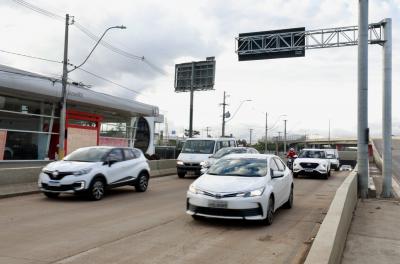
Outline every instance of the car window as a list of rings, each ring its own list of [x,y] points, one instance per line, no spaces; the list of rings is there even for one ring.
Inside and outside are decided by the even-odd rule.
[[[133,150],[128,149],[124,149],[123,152],[124,152],[125,160],[131,160],[135,158],[136,158],[133,152],[131,151]]]
[[[231,142],[230,140],[230,146],[232,147],[236,147],[235,143],[236,142],[232,140]]]
[[[130,151],[132,151],[135,157],[136,158],[137,158],[141,157],[142,153],[142,151],[138,149],[133,149]]]
[[[123,157],[121,149],[114,149],[112,150],[111,150],[107,157],[108,157],[109,160],[123,161]]]
[[[225,147],[229,147],[229,141],[222,141],[222,147],[224,148]]]
[[[279,170],[277,165],[276,164],[275,160],[272,158],[271,157],[270,164],[270,168],[274,171],[278,171]]]
[[[274,159],[278,167],[279,171],[284,171],[285,170],[285,166],[279,159],[275,158]]]

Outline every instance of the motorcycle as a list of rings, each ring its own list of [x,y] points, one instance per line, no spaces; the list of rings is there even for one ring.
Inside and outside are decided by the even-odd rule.
[[[294,161],[298,156],[296,155],[292,157],[290,157],[288,158],[287,163],[288,168],[293,171],[293,167]]]

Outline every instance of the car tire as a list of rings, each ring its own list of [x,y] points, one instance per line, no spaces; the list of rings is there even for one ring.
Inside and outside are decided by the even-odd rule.
[[[95,178],[92,182],[88,191],[88,195],[90,199],[96,201],[100,200],[104,197],[105,189],[105,185],[103,180],[99,178]]]
[[[329,171],[327,173],[328,177],[332,176],[331,175],[331,169],[329,169]]]
[[[148,186],[149,178],[147,174],[143,172],[139,174],[137,182],[135,185],[135,190],[138,192],[145,192],[147,190]]]
[[[291,186],[291,189],[290,194],[288,200],[283,206],[283,207],[287,209],[291,209],[293,206],[294,197],[293,192],[293,186]]]
[[[186,174],[185,172],[179,172],[177,173],[179,178],[184,178]]]
[[[322,178],[327,180],[329,178],[329,174],[327,173],[325,174],[324,175],[323,173]]]
[[[298,178],[298,173],[293,173],[293,177],[295,178]]]
[[[60,193],[45,192],[42,193],[48,198],[53,199],[57,198],[60,194]]]
[[[271,197],[270,196],[268,203],[267,213],[266,217],[264,221],[266,225],[271,225],[273,221],[274,211],[274,199]]]
[[[339,171],[339,166],[337,166],[336,168],[335,166],[335,171]]]

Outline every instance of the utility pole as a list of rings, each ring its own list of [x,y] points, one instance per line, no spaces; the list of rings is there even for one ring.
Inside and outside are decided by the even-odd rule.
[[[225,106],[227,105],[226,102],[226,93],[224,90],[223,100],[222,107],[223,105],[222,121],[222,137],[226,136],[225,135]]]
[[[68,71],[67,67],[68,63],[68,42],[69,20],[69,14],[66,14],[65,31],[64,55],[63,64],[62,88],[62,91],[60,105],[60,113],[59,138],[58,159],[63,159],[65,154],[65,140],[66,114],[67,92],[67,87]]]
[[[250,141],[249,145],[251,146],[252,140],[252,135],[253,129],[249,129],[250,133],[250,137],[249,141]]]
[[[358,181],[359,191],[361,198],[368,198],[368,183],[369,177],[368,173],[369,169],[368,152],[369,135],[368,122],[368,26],[368,0],[359,0],[358,36],[358,128],[357,132],[358,138],[357,147]]]
[[[287,120],[285,118],[284,123],[284,153],[287,153],[287,132],[286,128],[287,124]]]
[[[266,119],[265,134],[265,154],[269,153],[268,152],[268,114],[266,111]]]
[[[331,141],[330,128],[330,120],[329,118],[328,131],[328,139],[329,145],[331,145]]]
[[[209,128],[207,125],[206,130],[207,139],[209,136],[210,126]]]
[[[385,41],[383,45],[383,103],[382,120],[383,128],[382,126],[383,148],[383,171],[382,169],[383,179],[382,194],[380,195],[384,198],[388,198],[392,196],[392,110],[392,100],[391,102],[392,94],[392,22],[390,18],[388,18],[383,21],[384,23],[384,37]]]

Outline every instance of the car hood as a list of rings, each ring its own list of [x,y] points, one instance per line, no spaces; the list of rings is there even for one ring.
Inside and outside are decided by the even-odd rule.
[[[203,161],[210,159],[208,158],[213,154],[208,154],[186,153],[180,153],[177,159],[182,161],[185,162],[194,162],[199,163]]]
[[[47,165],[44,169],[52,171],[56,170],[62,172],[76,171],[89,168],[96,166],[97,163],[98,165],[98,162],[86,162],[70,161],[66,161],[63,160],[59,161],[53,162]]]
[[[314,163],[318,163],[318,164],[322,163],[326,163],[326,160],[324,159],[307,158],[298,158],[294,161],[297,163],[303,162]]]
[[[204,175],[200,177],[193,183],[195,187],[201,190],[205,191],[222,193],[229,192],[240,192],[253,190],[261,187],[265,186],[266,177],[251,177],[229,176],[220,176],[204,174]]]

